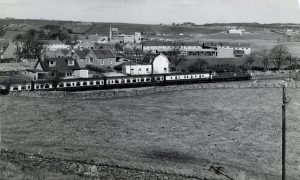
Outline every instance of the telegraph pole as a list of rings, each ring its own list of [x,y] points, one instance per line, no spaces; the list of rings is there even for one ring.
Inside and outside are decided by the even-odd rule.
[[[285,180],[286,174],[285,168],[286,152],[286,106],[287,102],[286,91],[286,85],[284,82],[283,86],[282,95],[282,180]]]

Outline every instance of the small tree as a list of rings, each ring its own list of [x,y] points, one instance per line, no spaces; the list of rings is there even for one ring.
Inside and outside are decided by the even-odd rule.
[[[251,52],[250,54],[246,56],[245,63],[244,63],[247,69],[250,69],[251,65],[255,62],[257,61],[258,57],[258,56],[257,52]]]
[[[286,46],[284,45],[278,45],[274,46],[271,50],[271,52],[270,56],[271,56],[273,60],[277,70],[280,70],[283,63],[285,62],[287,58],[290,54]]]
[[[258,56],[259,56],[261,60],[263,65],[264,71],[267,71],[269,67],[269,59],[270,55],[268,50],[264,49],[262,50],[259,52],[258,51]]]

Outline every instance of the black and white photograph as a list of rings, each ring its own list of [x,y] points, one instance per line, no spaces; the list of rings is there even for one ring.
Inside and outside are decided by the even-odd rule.
[[[0,180],[275,180],[300,180],[300,0],[26,0],[0,0]]]

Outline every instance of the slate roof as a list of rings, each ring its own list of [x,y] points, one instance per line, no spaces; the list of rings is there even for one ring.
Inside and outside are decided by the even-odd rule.
[[[87,54],[91,51],[89,49],[85,49],[79,50],[81,49],[76,49],[75,52],[79,57],[81,59],[85,59]]]
[[[117,57],[116,56],[112,51],[108,50],[92,50],[98,59],[113,58]]]
[[[53,45],[56,44],[54,45],[59,44],[64,44],[62,41],[58,40],[39,40],[42,42],[49,45]]]
[[[144,44],[142,45],[147,46],[200,46],[203,44],[199,42],[180,42],[164,41],[146,41],[142,43]]]
[[[67,55],[69,52],[69,50],[67,49],[61,49],[62,53],[65,55]]]
[[[54,71],[63,72],[63,73],[69,70],[80,70],[80,68],[76,60],[71,57],[59,57],[55,58],[46,58],[43,60],[39,60],[36,65],[35,68],[37,67],[37,66],[39,62],[43,70],[47,72],[50,71]],[[55,61],[56,63],[57,64],[53,67],[50,67],[49,65],[49,61]],[[68,66],[68,60],[74,60],[74,66]]]

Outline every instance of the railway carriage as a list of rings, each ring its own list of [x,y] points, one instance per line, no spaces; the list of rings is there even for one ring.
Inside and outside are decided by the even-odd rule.
[[[71,91],[92,90],[102,89],[119,88],[125,88],[136,87],[149,86],[164,85],[175,84],[198,83],[239,80],[247,80],[251,79],[251,74],[246,72],[238,71],[233,72],[217,72],[181,73],[160,74],[142,75],[120,76],[111,77],[89,78],[84,78],[72,79],[35,81],[23,83],[19,83],[8,85],[8,88],[4,85],[0,85],[0,91],[2,94],[7,91],[38,90],[36,91],[43,90]]]

